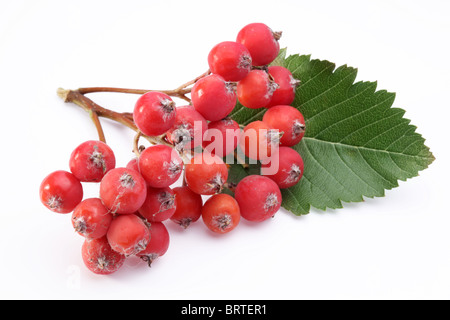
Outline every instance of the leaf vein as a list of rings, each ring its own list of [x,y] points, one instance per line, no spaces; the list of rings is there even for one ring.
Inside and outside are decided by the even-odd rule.
[[[311,157],[314,161],[316,163],[334,180],[341,186],[344,191],[347,191],[344,185],[344,184],[334,177],[326,168],[326,167],[321,164],[311,152],[306,142],[305,144],[305,148],[311,156]]]
[[[399,123],[385,131],[375,136],[366,142],[364,145],[365,146],[369,145],[372,141],[380,137],[380,136],[389,132],[396,129],[396,128],[400,126],[405,125],[405,123],[403,122],[399,122]],[[395,139],[394,142],[390,143],[388,147],[405,136],[405,134],[404,134],[398,138]],[[387,148],[383,149],[385,150],[389,149]]]
[[[381,152],[395,155],[399,155],[407,157],[418,158],[424,160],[428,160],[431,158],[427,156],[414,155],[408,154],[404,154],[400,152],[383,150],[384,149],[378,149],[361,146],[359,146],[351,145],[339,142],[323,141],[325,140],[318,139],[314,137],[304,137],[303,140],[309,140],[318,141],[324,143],[335,144],[358,149],[365,150],[373,152]]]
[[[305,179],[309,182],[310,186],[310,190],[311,194],[314,194],[312,187],[314,186],[326,197],[332,202],[336,202],[336,200],[332,199],[327,193],[326,191],[322,189],[319,185],[313,183],[313,180],[309,179],[305,172],[302,179]]]
[[[296,203],[297,204],[297,208],[300,207],[306,212],[307,212],[309,208],[308,207],[307,205],[306,209],[297,198],[293,192],[288,188],[284,190],[290,194],[290,197],[291,195],[290,199],[294,199],[294,200]]]
[[[362,158],[370,169],[371,169],[379,176],[391,186],[395,185],[383,175],[370,164],[367,160],[362,152],[358,149],[358,153],[360,154]]]
[[[370,184],[366,181],[359,175],[349,166],[347,164],[337,149],[336,145],[333,145],[334,149],[336,153],[339,157],[344,165],[360,180],[369,187],[377,193],[378,193],[378,190],[376,189]]]
[[[331,128],[340,124],[343,122],[351,120],[355,117],[365,113],[377,107],[385,102],[391,98],[388,98],[374,105],[367,109],[365,109],[347,118],[345,118],[335,123],[323,131],[327,131]],[[356,130],[351,132],[346,135],[339,141],[340,143],[346,139],[351,135],[362,130],[366,129],[366,128],[385,120],[393,116],[394,115],[392,115],[387,118],[383,118],[378,120],[374,122],[372,122]]]
[[[354,73],[349,73],[332,86],[328,88],[324,91],[308,100],[303,102],[303,105],[305,105],[324,95],[338,86],[344,81],[348,78],[354,75]],[[317,114],[311,117],[310,116],[310,120],[317,115]],[[330,108],[326,108],[324,111],[329,109]],[[319,114],[323,112],[323,111],[319,113]]]
[[[332,109],[340,106],[340,105],[345,103],[352,99],[359,97],[361,95],[371,88],[369,85],[368,87],[363,90],[354,96],[348,98],[334,105],[327,108],[316,114],[308,119],[309,122],[317,116],[320,115],[324,112],[328,111]],[[345,120],[347,119],[342,119]]]

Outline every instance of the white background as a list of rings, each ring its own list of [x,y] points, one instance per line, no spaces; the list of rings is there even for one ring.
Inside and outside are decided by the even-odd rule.
[[[0,2],[0,74],[1,142],[0,299],[365,299],[450,299],[450,213],[448,208],[449,188],[449,64],[450,6],[448,1],[233,1],[92,1],[68,1],[17,0]],[[243,222],[231,233],[224,236],[213,235],[200,222],[185,231],[167,222],[171,237],[169,252],[149,269],[133,260],[113,276],[98,276],[90,273],[82,263],[80,251],[83,240],[72,229],[69,215],[57,215],[44,208],[38,197],[39,184],[48,173],[60,169],[67,170],[70,153],[81,142],[98,137],[85,111],[63,102],[55,95],[58,87],[112,86],[149,89],[172,89],[207,70],[206,57],[212,46],[221,41],[234,40],[239,29],[250,22],[263,22],[283,33],[281,47],[288,47],[288,54],[300,53],[359,68],[358,80],[378,81],[378,88],[398,93],[394,106],[406,109],[406,115],[423,135],[437,160],[417,177],[405,182],[382,198],[368,199],[364,203],[346,204],[341,210],[313,211],[299,218],[282,210],[270,221],[256,225]],[[133,131],[103,120],[107,141],[116,153],[118,166],[124,166],[131,158]],[[119,111],[131,111],[137,97],[114,93],[91,95],[100,104]],[[98,185],[85,185],[85,197],[97,196]]]

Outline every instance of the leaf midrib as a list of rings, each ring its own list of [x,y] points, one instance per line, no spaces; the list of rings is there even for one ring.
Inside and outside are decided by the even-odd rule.
[[[426,160],[434,159],[434,157],[430,155],[428,156],[424,156],[408,154],[403,153],[399,152],[384,150],[382,149],[370,148],[362,146],[358,146],[347,144],[346,144],[339,142],[335,142],[324,140],[319,139],[312,137],[303,137],[303,140],[308,141],[313,141],[323,143],[330,144],[334,146],[340,146],[354,148],[358,150],[363,150],[375,152],[381,152],[386,153],[390,155],[396,155],[405,156]]]

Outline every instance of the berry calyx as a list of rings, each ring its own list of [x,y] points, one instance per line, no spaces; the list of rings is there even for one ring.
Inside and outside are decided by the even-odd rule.
[[[100,197],[104,205],[114,214],[129,214],[138,210],[144,202],[146,197],[146,184],[140,173],[134,170],[125,168],[115,168],[107,173],[100,183]]]
[[[205,77],[196,82],[191,91],[192,103],[196,111],[198,111],[207,121],[218,121],[228,116],[235,107],[237,99],[235,89],[235,84],[225,81],[224,78],[217,74],[212,74]]]
[[[202,211],[202,217],[203,221],[208,228],[212,231],[216,233],[224,234],[229,232],[236,228],[239,223],[240,219],[240,210],[239,206],[237,202],[234,198],[229,195],[225,194],[216,194],[209,198],[204,205]]]
[[[83,196],[83,188],[79,180],[70,172],[59,170],[50,174],[44,178],[40,186],[39,193],[41,202],[50,210],[57,213],[64,214],[71,213],[82,200]]]
[[[288,105],[292,104],[295,98],[295,94],[297,87],[300,85],[300,81],[295,79],[292,74],[288,69],[281,66],[271,66],[267,69],[272,79],[279,87],[274,91],[270,102],[266,107],[270,107],[278,105]]]
[[[263,117],[263,122],[269,126],[273,128],[278,130],[284,133],[280,139],[280,145],[285,146],[293,146],[299,143],[303,137],[305,133],[305,120],[301,112],[297,109],[291,106],[285,105],[277,105],[279,106],[274,106],[267,110]]]
[[[168,131],[166,135],[168,141],[174,145],[177,151],[181,152],[185,150],[190,150],[202,145],[203,136],[208,127],[208,123],[202,115],[191,106],[182,106],[177,108],[177,112],[175,124]]]
[[[170,147],[165,145],[157,145],[155,146],[151,146],[147,148],[140,154],[138,162],[139,169],[142,176],[145,180],[148,186],[155,188],[164,188],[169,186],[176,182],[181,175],[184,164],[182,160],[176,151]]]
[[[228,170],[227,166],[220,157],[206,153],[202,153],[194,156],[189,164],[186,164],[185,175],[186,182],[189,188],[195,193],[203,195],[213,195],[222,191],[224,185],[228,178]]]
[[[235,198],[239,205],[241,212],[241,216],[248,221],[259,222],[266,220],[274,216],[281,207],[282,197],[280,189],[276,183],[272,180],[270,178],[258,175],[250,175],[241,180],[238,184],[235,191]]]
[[[115,167],[116,162],[114,153],[110,147],[105,143],[101,141],[90,140],[82,143],[71,153],[69,164],[70,170],[81,182],[100,182],[101,180],[107,172]]]
[[[278,86],[274,81],[270,79],[268,73],[262,70],[252,70],[245,78],[238,82],[237,87],[237,98],[240,103],[247,108],[256,109],[262,108],[267,106],[270,102],[274,93]]]
[[[189,187],[185,186],[173,188],[173,190],[177,203],[176,209],[170,220],[181,226],[181,227],[185,229],[189,227],[191,223],[196,222],[200,218],[203,204],[202,196],[192,191]]]
[[[163,223],[159,222],[148,222],[147,224],[150,234],[150,241],[145,249],[137,254],[144,262],[147,262],[149,267],[151,267],[152,263],[157,259],[165,254],[168,250],[170,242],[170,235],[166,227]]]
[[[252,65],[252,58],[247,48],[240,43],[231,41],[224,41],[213,47],[208,56],[208,62],[210,70],[213,74],[217,74],[223,77],[225,81],[229,81],[236,82],[242,79],[250,72]]]
[[[238,33],[236,41],[244,45],[248,50],[252,58],[252,64],[255,66],[261,66],[269,64],[277,57],[280,50],[280,46],[278,41],[281,37],[281,32],[274,32],[266,25],[262,23],[251,23],[242,28]]]
[[[295,150],[289,147],[279,147],[279,156],[274,158],[270,162],[265,164],[263,162],[261,169],[261,174],[270,178],[275,182],[276,182],[280,189],[284,189],[289,188],[297,184],[303,176],[304,164],[303,160],[300,154]]]
[[[247,157],[256,160],[265,160],[271,157],[278,150],[281,137],[282,137],[283,133],[273,128],[264,122],[262,121],[255,121],[245,126],[242,134],[240,138],[240,147]]]
[[[177,203],[175,194],[172,189],[168,187],[162,188],[157,188],[147,187],[147,194],[145,201],[138,211],[147,221],[152,222],[161,222],[171,218],[175,211],[177,207]]]
[[[74,210],[72,216],[72,225],[77,233],[88,239],[97,239],[105,236],[113,219],[113,215],[109,211],[103,204],[100,198],[90,198],[82,201]]]
[[[110,245],[106,237],[102,237],[102,238],[90,240],[86,239],[82,246],[82,258],[84,263],[89,270],[96,274],[104,275],[108,275],[113,273],[119,270],[123,265],[126,259],[125,256],[113,250]]]

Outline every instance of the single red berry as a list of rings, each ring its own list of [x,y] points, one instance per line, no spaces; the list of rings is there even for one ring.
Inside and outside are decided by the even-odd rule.
[[[248,108],[255,109],[266,107],[270,102],[272,98],[274,91],[279,87],[276,83],[270,79],[268,73],[262,70],[252,70],[245,78],[238,82],[237,87],[237,98],[242,105]]]
[[[281,32],[274,32],[266,25],[262,23],[251,23],[240,30],[237,36],[237,41],[245,46],[249,51],[252,58],[252,64],[255,66],[262,66],[271,63],[278,55],[280,48],[278,41],[281,37]]]
[[[115,167],[116,162],[114,153],[109,146],[101,141],[95,141],[87,141],[79,145],[71,154],[69,164],[70,170],[80,181],[87,182],[100,182],[103,177],[107,172]]]
[[[228,170],[227,166],[220,157],[212,155],[209,153],[202,153],[194,156],[189,164],[186,164],[185,173],[187,185],[195,193],[203,195],[212,195],[221,192],[225,183],[228,178]]]
[[[226,41],[220,43],[213,47],[208,56],[208,62],[211,73],[220,75],[227,81],[231,81],[236,82],[242,79],[250,72],[252,65],[252,59],[250,53],[246,47],[240,43],[232,41]]]
[[[134,170],[140,172],[139,165],[139,160],[138,158],[134,158],[128,162],[126,166],[126,168]]]
[[[274,92],[270,102],[266,107],[270,107],[278,105],[288,105],[292,104],[295,98],[295,94],[296,90],[300,83],[300,81],[295,79],[292,74],[287,68],[280,66],[269,66],[268,71],[273,80],[278,86]]]
[[[123,265],[126,259],[125,256],[113,250],[109,244],[106,237],[102,237],[102,238],[90,240],[86,239],[82,246],[82,258],[84,263],[89,270],[96,274],[104,275],[108,275],[113,273],[119,270]]]
[[[227,233],[236,228],[239,223],[240,219],[240,210],[239,206],[237,202],[232,196],[225,194],[216,194],[209,198],[204,205],[202,211],[202,218],[205,224],[211,231],[222,234]]]
[[[264,160],[270,157],[278,150],[281,134],[278,130],[274,129],[263,121],[254,121],[249,124],[245,127],[241,136],[239,145],[241,149],[246,155],[248,157],[255,160]]]
[[[240,137],[241,131],[239,124],[235,121],[231,119],[227,118],[222,120],[208,123],[208,130],[206,131],[203,143],[204,151],[211,153],[220,157],[224,157],[234,152],[238,145]]]
[[[203,204],[202,196],[194,192],[187,186],[174,188],[173,191],[175,194],[177,204],[176,209],[170,220],[178,224],[182,227],[186,229],[192,222],[196,222],[200,218]]]
[[[90,198],[82,201],[74,210],[72,216],[72,224],[76,232],[88,239],[97,239],[105,236],[113,219],[112,215],[99,198]]]
[[[303,160],[300,154],[295,150],[289,147],[279,147],[279,157],[273,157],[270,162],[266,164],[262,163],[261,174],[270,178],[275,182],[276,182],[280,189],[290,188],[298,183],[303,176],[304,164]]]
[[[147,187],[147,195],[146,199],[144,203],[138,211],[144,218],[150,222],[161,222],[171,218],[175,211],[177,206],[177,201],[175,194],[172,189],[168,187],[162,188],[157,188]]]
[[[207,121],[218,121],[228,116],[234,108],[237,102],[236,93],[236,85],[230,82],[226,82],[223,77],[217,74],[211,74],[197,81],[191,91],[192,103],[196,111],[198,111]]]
[[[155,136],[162,135],[172,127],[175,122],[176,116],[176,111],[175,104],[168,95],[160,92],[148,92],[140,97],[137,102],[134,109],[133,116],[136,125],[142,133],[148,136]]]
[[[150,241],[146,248],[142,251],[137,254],[143,261],[147,262],[150,267],[154,260],[164,255],[168,250],[170,242],[170,236],[168,231],[164,224],[160,222],[152,222],[148,224],[150,235]]]
[[[240,208],[242,217],[247,220],[256,222],[260,222],[274,216],[281,207],[282,199],[281,191],[276,183],[272,180],[270,178],[258,175],[250,175],[241,180],[238,184],[235,191],[235,196]]]
[[[181,175],[184,164],[177,152],[171,147],[164,145],[155,145],[147,148],[139,155],[139,164],[140,173],[147,183],[148,186],[156,188],[162,188],[170,186],[178,180]]]
[[[146,184],[140,173],[134,170],[125,168],[116,168],[109,171],[102,180],[100,184],[100,197],[104,205],[114,214],[129,214],[138,210],[144,202],[146,197]]]
[[[56,213],[65,214],[72,212],[78,204],[82,201],[83,195],[83,188],[79,180],[70,172],[59,170],[50,174],[44,178],[40,186],[39,192],[41,201],[47,208]]]
[[[193,149],[202,145],[203,138],[204,134],[208,127],[208,124],[204,117],[191,106],[183,106],[177,108],[177,112],[175,124],[168,131],[166,136],[169,142],[175,145],[176,149],[180,151]]]
[[[301,112],[297,109],[291,106],[285,105],[280,105],[278,106],[274,106],[267,110],[263,117],[263,122],[275,129],[276,129],[283,133],[283,134],[280,140],[280,145],[285,146],[293,146],[299,143],[303,137],[305,133],[305,120]]]
[[[150,241],[150,233],[148,227],[141,218],[133,214],[128,214],[126,215],[119,215],[113,220],[107,233],[107,239],[112,249],[117,252],[126,256],[135,255],[144,250]]]

